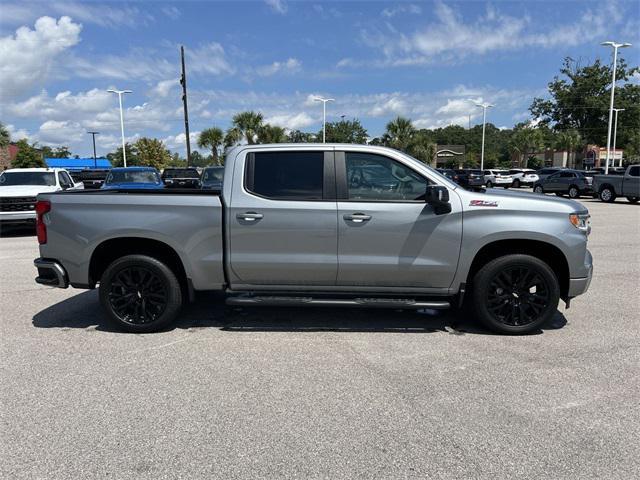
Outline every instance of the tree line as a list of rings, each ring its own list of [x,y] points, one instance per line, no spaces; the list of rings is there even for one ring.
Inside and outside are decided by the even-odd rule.
[[[548,98],[534,98],[529,110],[533,120],[516,124],[513,128],[498,128],[492,123],[486,123],[485,142],[485,167],[511,167],[514,156],[519,159],[520,166],[539,167],[541,162],[532,155],[546,149],[566,150],[572,157],[589,144],[606,145],[611,69],[598,60],[585,66],[570,58],[565,58],[559,74],[548,85]],[[466,128],[456,125],[432,129],[416,128],[411,119],[399,116],[388,122],[382,135],[372,138],[357,118],[326,123],[326,141],[332,143],[350,143],[388,146],[405,152],[426,163],[431,163],[436,153],[436,145],[465,145],[467,168],[479,165],[482,137],[482,125]],[[233,115],[230,127],[225,131],[215,126],[202,130],[198,136],[197,145],[208,153],[192,152],[190,162],[191,166],[223,165],[227,149],[239,144],[322,142],[322,130],[315,132],[292,130],[265,122],[262,112],[246,111]],[[628,161],[640,161],[640,85],[629,80],[640,71],[639,67],[629,68],[623,59],[619,59],[617,66],[616,108],[623,108],[618,119],[617,146],[624,149]],[[141,138],[135,142],[125,145],[128,165],[146,165],[158,168],[186,165],[186,159],[168,149],[160,139]],[[71,153],[67,147],[41,147],[20,139],[18,156],[13,166],[34,166],[43,164],[42,157],[51,156],[69,157]],[[114,166],[122,166],[122,147],[106,155]],[[7,130],[0,123],[0,142],[8,143],[9,138]]]

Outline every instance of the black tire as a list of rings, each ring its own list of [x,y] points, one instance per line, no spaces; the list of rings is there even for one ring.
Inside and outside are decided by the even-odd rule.
[[[564,193],[562,192],[555,192],[555,195],[561,197],[565,196],[564,195]]]
[[[502,334],[525,334],[537,331],[543,324],[551,319],[556,312],[560,296],[559,282],[549,265],[538,258],[522,254],[510,254],[490,261],[477,272],[473,280],[473,304],[479,320],[489,329]]]
[[[183,297],[179,281],[173,271],[161,261],[145,255],[129,255],[120,258],[111,263],[104,272],[100,281],[99,293],[100,301],[110,319],[122,330],[135,333],[143,333],[154,332],[162,329],[172,322],[177,316],[182,306]]]
[[[520,181],[517,179],[513,181],[512,187],[515,188],[520,188]]]
[[[600,189],[599,196],[600,200],[606,203],[611,203],[615,201],[616,197],[615,191],[609,186],[604,186],[604,187]]]
[[[505,189],[509,189],[510,187],[510,185],[506,185],[506,184],[502,187]]]
[[[491,181],[487,181],[486,184],[486,188],[492,188],[493,186],[493,185]]]
[[[533,189],[533,192],[539,194],[544,194],[544,190],[542,186],[543,185],[535,185]]]
[[[571,199],[575,199],[580,197],[580,193],[579,189],[575,185],[571,185],[569,188],[568,192],[569,196]]]
[[[632,204],[638,203],[639,200],[640,202],[640,197],[627,197],[627,199],[630,203],[634,203]]]

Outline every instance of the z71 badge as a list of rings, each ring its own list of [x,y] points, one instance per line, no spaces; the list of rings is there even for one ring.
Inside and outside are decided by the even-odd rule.
[[[477,200],[471,200],[469,206],[484,207],[495,207],[499,206],[497,201]]]

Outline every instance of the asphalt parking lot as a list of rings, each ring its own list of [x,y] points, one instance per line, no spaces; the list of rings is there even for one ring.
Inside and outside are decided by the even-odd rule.
[[[113,330],[100,311],[96,291],[47,289],[33,283],[37,243],[30,231],[4,229],[0,239],[1,277],[0,368],[0,477],[9,479],[30,478],[433,478],[638,478],[640,452],[640,301],[640,207],[619,199],[614,205],[583,198],[592,215],[593,232],[589,241],[596,268],[589,292],[564,309],[537,335],[514,337],[493,335],[463,318],[408,311],[324,310],[277,309],[224,311],[213,296],[203,296],[186,311],[178,327],[165,333],[143,335],[125,334]]]

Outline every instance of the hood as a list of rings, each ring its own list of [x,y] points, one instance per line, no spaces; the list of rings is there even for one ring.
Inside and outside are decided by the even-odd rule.
[[[480,208],[484,209],[496,207],[482,206],[475,207],[470,205],[471,200],[494,201],[497,203],[497,208],[526,211],[569,213],[575,213],[588,212],[587,208],[582,204],[576,201],[555,196],[510,190],[504,190],[492,189],[481,192],[475,192],[457,189],[463,201],[463,205],[465,209],[473,209]]]
[[[165,187],[162,183],[147,183],[125,182],[120,183],[103,184],[102,189],[157,189]]]
[[[17,185],[13,186],[0,186],[0,197],[34,197],[41,193],[48,193],[57,191],[60,189],[56,186],[28,185]]]

